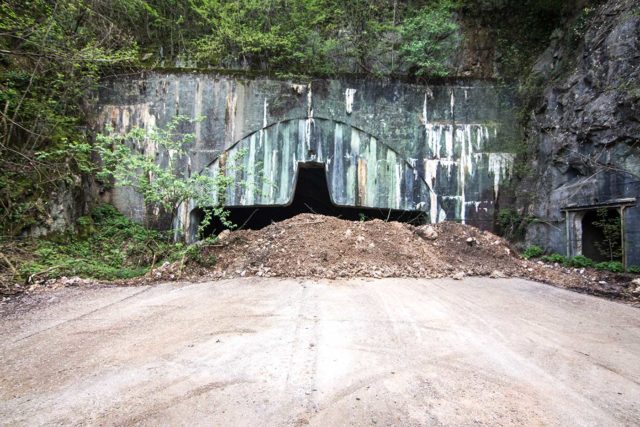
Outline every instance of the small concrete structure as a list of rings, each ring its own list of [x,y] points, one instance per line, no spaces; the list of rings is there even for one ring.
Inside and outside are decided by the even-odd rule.
[[[562,209],[565,214],[566,236],[566,255],[571,257],[578,255],[591,255],[585,252],[584,244],[585,240],[589,237],[587,233],[594,232],[585,228],[584,220],[588,214],[601,209],[613,210],[618,213],[618,217],[620,222],[621,236],[622,262],[625,268],[636,265],[640,265],[640,260],[637,253],[633,249],[635,246],[637,230],[636,218],[632,215],[625,215],[625,210],[636,207],[636,198],[625,198],[623,199],[612,199],[601,203],[580,205],[578,204],[571,204]],[[593,255],[589,258],[595,258]]]

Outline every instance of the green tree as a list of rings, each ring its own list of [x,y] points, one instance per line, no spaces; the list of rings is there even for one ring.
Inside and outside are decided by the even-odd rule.
[[[403,22],[401,32],[403,40],[400,49],[402,56],[409,66],[411,71],[418,76],[447,76],[451,71],[448,63],[460,41],[459,26],[455,21],[453,15],[457,7],[457,3],[451,0],[440,0],[417,11],[414,16],[409,17]]]
[[[210,31],[194,41],[196,60],[231,67],[242,65],[254,69],[263,69],[269,71],[280,71],[303,72],[322,68],[322,51],[332,44],[327,37],[333,27],[331,23],[339,17],[332,13],[337,8],[332,0],[315,0],[301,1],[271,0],[265,1],[259,0],[229,1],[202,0],[193,3],[194,9]]]
[[[621,221],[619,215],[610,215],[608,209],[604,208],[597,209],[598,220],[593,222],[593,225],[601,230],[603,234],[603,238],[602,241],[596,241],[595,245],[602,256],[606,257],[611,261],[617,261],[621,259],[623,255],[621,241]]]

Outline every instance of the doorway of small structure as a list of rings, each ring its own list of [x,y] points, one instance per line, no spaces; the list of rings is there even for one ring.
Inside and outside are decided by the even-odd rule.
[[[582,251],[583,255],[595,261],[622,261],[623,250],[621,230],[622,232],[621,216],[618,208],[609,208],[603,207],[601,208],[585,211],[582,221]]]
[[[261,229],[275,222],[279,222],[303,213],[310,213],[336,217],[347,220],[363,220],[378,219],[419,224],[426,220],[425,213],[421,211],[412,211],[336,206],[331,200],[324,164],[314,163],[299,163],[295,190],[292,202],[286,206],[228,207],[230,214],[229,219],[237,228],[246,229]],[[214,219],[205,229],[203,233],[204,237],[218,234],[226,228],[218,219]],[[191,214],[192,224],[199,224],[204,215],[202,209],[195,209]]]

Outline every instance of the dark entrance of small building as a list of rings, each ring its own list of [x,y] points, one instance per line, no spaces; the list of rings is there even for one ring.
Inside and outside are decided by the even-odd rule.
[[[621,218],[618,209],[614,208],[600,208],[586,211],[582,219],[582,251],[583,255],[595,261],[622,261],[622,253]]]
[[[422,223],[427,219],[423,211],[411,211],[338,206],[332,203],[329,191],[324,165],[315,163],[306,163],[299,165],[296,187],[292,202],[286,206],[229,207],[229,220],[239,228],[244,229],[259,229],[267,226],[274,222],[282,221],[302,213],[313,213],[322,215],[333,216],[348,220],[366,220],[376,218],[386,220],[413,223]],[[216,235],[226,228],[218,219],[214,219],[205,229],[204,236]],[[202,209],[195,209],[191,214],[192,223],[200,223],[204,215]]]

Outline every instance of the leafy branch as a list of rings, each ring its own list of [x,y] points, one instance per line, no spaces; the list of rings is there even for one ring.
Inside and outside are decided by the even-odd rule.
[[[185,148],[193,139],[194,135],[180,132],[181,124],[191,124],[203,118],[192,119],[184,116],[176,116],[163,128],[144,129],[137,126],[123,135],[108,127],[105,132],[97,135],[95,149],[102,161],[102,166],[96,173],[97,178],[105,182],[111,182],[118,187],[129,187],[143,196],[145,203],[153,207],[160,207],[175,217],[181,204],[191,201],[204,210],[204,218],[200,224],[200,234],[214,218],[218,218],[226,227],[233,228],[234,224],[229,221],[229,212],[224,206],[226,191],[235,184],[235,175],[241,166],[236,166],[234,170],[222,170],[184,176],[178,172],[179,165],[186,160],[187,153]],[[234,161],[244,156],[244,152],[240,151],[234,154]]]

